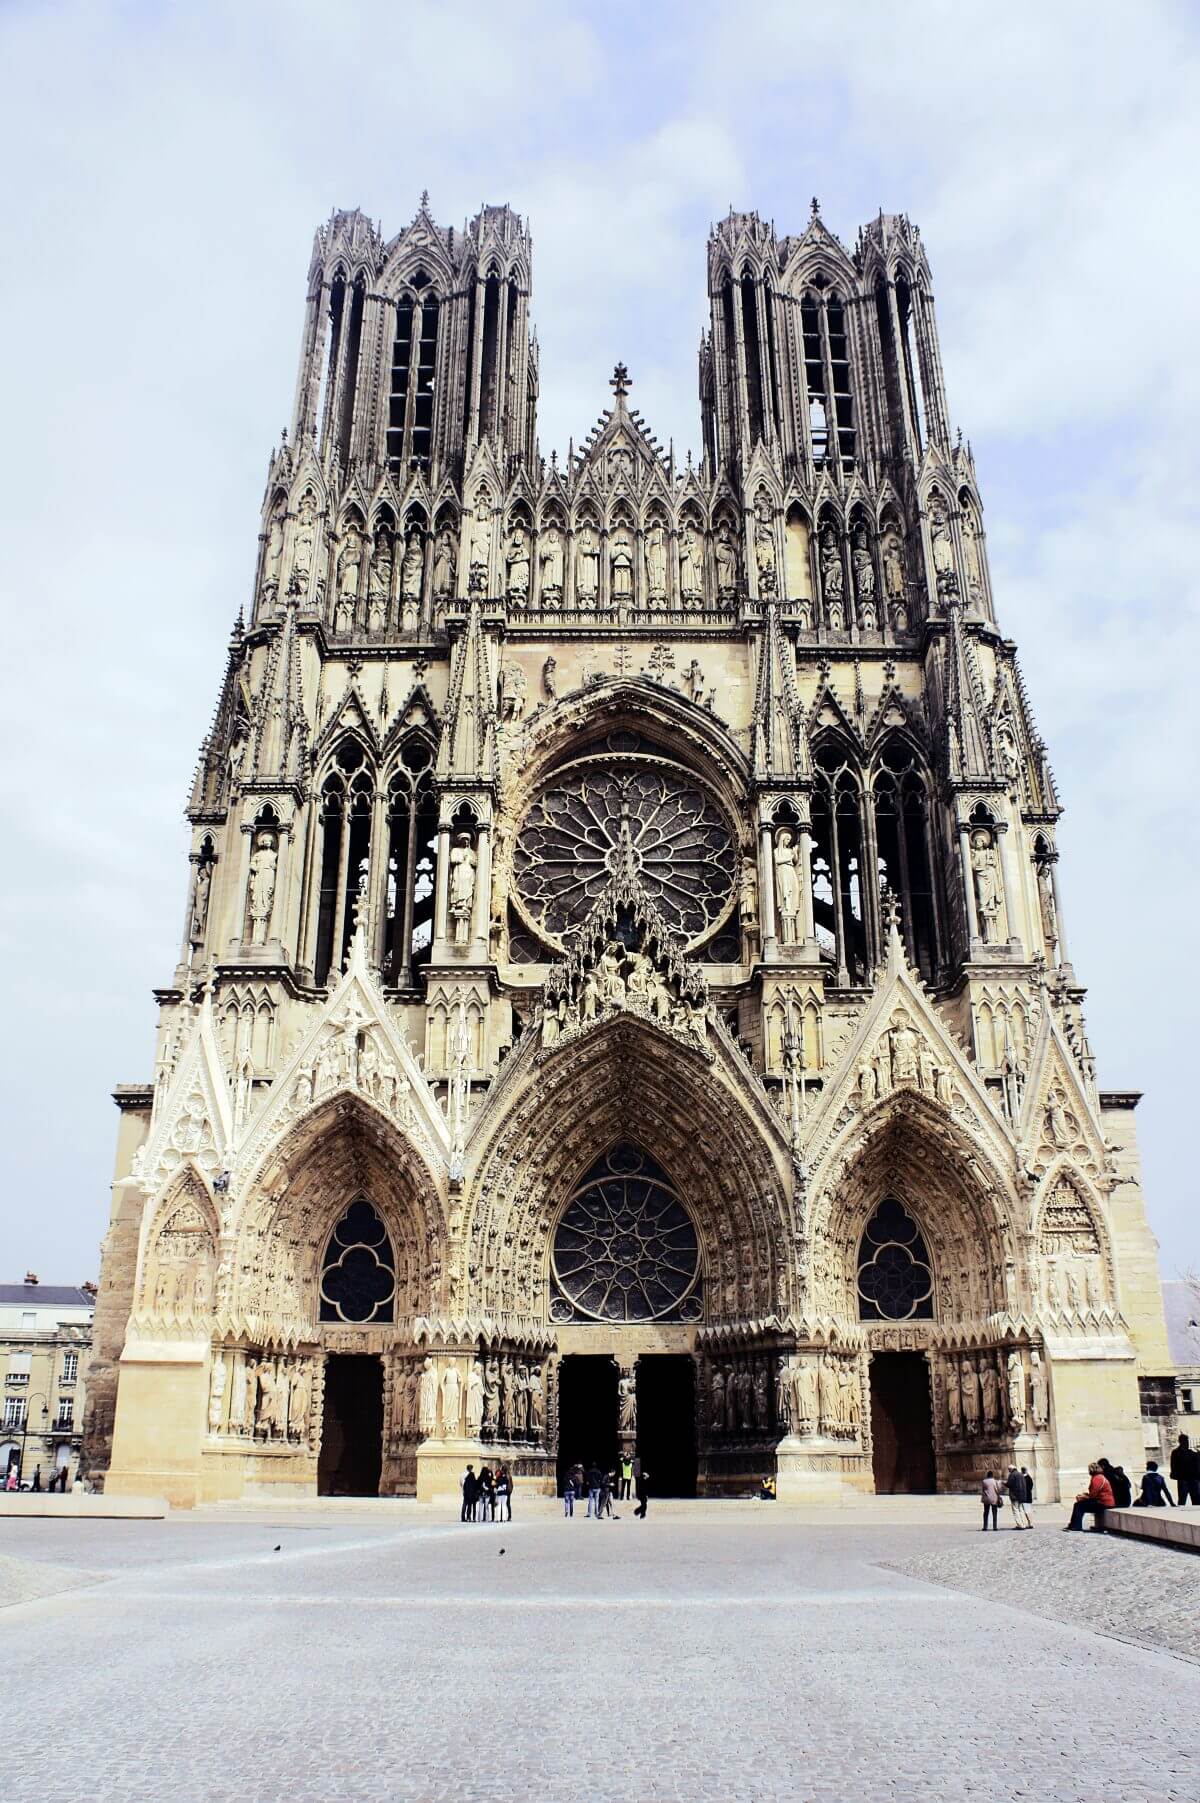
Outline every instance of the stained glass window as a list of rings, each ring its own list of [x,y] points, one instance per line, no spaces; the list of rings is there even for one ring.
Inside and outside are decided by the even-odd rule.
[[[362,1197],[350,1204],[331,1234],[323,1262],[320,1290],[320,1320],[359,1323],[393,1321],[394,1312],[395,1278],[394,1258],[385,1226],[373,1206]]]
[[[866,1228],[859,1248],[858,1273],[859,1316],[862,1321],[928,1319],[933,1317],[933,1278],[929,1255],[916,1222],[898,1200],[889,1197],[880,1203]]]
[[[656,1320],[695,1321],[702,1317],[699,1246],[694,1222],[661,1169],[638,1148],[626,1143],[611,1150],[593,1166],[568,1203],[555,1232],[552,1254],[551,1317],[557,1321],[623,1322]]]

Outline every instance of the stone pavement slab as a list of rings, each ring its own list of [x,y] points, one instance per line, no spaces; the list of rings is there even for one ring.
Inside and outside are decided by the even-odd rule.
[[[463,1527],[430,1511],[420,1517],[338,1514],[136,1524],[90,1523],[74,1555],[114,1574],[108,1582],[5,1610],[7,1715],[10,1728],[9,1798],[216,1803],[339,1803],[351,1801],[625,1803],[644,1798],[754,1803],[1029,1797],[1040,1803],[1173,1803],[1200,1790],[1195,1734],[1200,1678],[1192,1662],[969,1592],[965,1579],[1019,1553],[1061,1562],[1060,1586],[1078,1569],[1076,1537],[1054,1535],[982,1536],[964,1521],[809,1526],[764,1508],[759,1516],[681,1511],[601,1523],[548,1517]],[[894,1567],[953,1553],[967,1560],[953,1588]],[[1098,1538],[1094,1553],[1155,1552]],[[44,1560],[56,1550],[45,1523],[34,1523]],[[46,1696],[54,1696],[54,1735],[43,1733]],[[71,1684],[61,1683],[63,1649],[70,1649]],[[1092,1585],[1114,1567],[1081,1568]]]

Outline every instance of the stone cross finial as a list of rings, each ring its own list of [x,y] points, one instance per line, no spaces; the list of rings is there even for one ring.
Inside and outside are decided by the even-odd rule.
[[[819,199],[814,195],[811,200],[811,214],[814,219],[818,218],[820,211],[820,206]]]
[[[893,932],[899,934],[901,913],[900,902],[894,891],[888,889],[883,892],[881,899],[882,916],[885,932],[890,936]]]
[[[619,362],[615,365],[610,384],[618,400],[622,399],[628,392],[631,380],[627,367],[623,362]]]

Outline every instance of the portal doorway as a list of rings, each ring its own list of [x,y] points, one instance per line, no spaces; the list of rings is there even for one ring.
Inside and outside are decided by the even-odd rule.
[[[937,1487],[933,1439],[929,1363],[920,1352],[875,1352],[870,1361],[871,1418],[875,1491],[879,1494],[911,1494],[934,1493]]]
[[[331,1496],[378,1496],[382,1467],[383,1403],[383,1369],[379,1356],[332,1354],[326,1360],[322,1437],[318,1462],[318,1493]]]
[[[654,1496],[695,1497],[697,1480],[695,1363],[690,1355],[646,1355],[638,1359],[636,1367],[637,1401],[637,1453],[646,1472],[650,1491]]]
[[[618,1406],[617,1397],[618,1369],[610,1355],[568,1355],[562,1359],[559,1371],[559,1404],[557,1473],[560,1492],[567,1472],[577,1463],[586,1470],[595,1463],[603,1472],[614,1469],[618,1454]]]

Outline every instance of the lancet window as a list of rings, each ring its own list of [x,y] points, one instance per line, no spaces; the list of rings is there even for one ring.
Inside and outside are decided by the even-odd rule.
[[[437,804],[431,777],[433,747],[423,735],[415,734],[405,741],[398,765],[388,785],[388,853],[382,913],[383,921],[382,959],[385,981],[398,987],[409,987],[415,970],[428,960],[431,951],[434,919],[437,831]]]
[[[361,277],[351,285],[340,270],[331,282],[328,353],[320,407],[326,414],[322,435],[322,447],[332,441],[344,463],[349,458],[361,342],[365,293]]]
[[[848,340],[844,304],[839,292],[829,287],[828,278],[818,271],[801,302],[801,328],[810,447],[814,466],[818,468],[835,457],[846,470],[853,466],[855,451],[855,427]]]
[[[342,966],[354,929],[354,901],[369,868],[372,808],[374,785],[360,743],[348,737],[339,748],[334,763],[320,790],[320,867],[314,976],[317,983],[325,984],[332,970]]]
[[[361,1197],[350,1204],[331,1233],[322,1262],[319,1312],[321,1321],[357,1323],[393,1321],[396,1283],[395,1258],[385,1225],[370,1202]]]
[[[881,1201],[868,1223],[859,1246],[857,1277],[859,1318],[866,1321],[890,1321],[933,1318],[933,1274],[930,1258],[919,1226],[901,1202],[891,1196]]]
[[[814,917],[818,940],[832,956],[840,984],[865,984],[869,970],[867,921],[864,892],[864,829],[859,778],[846,748],[837,740],[826,740],[815,754],[814,763],[812,880]]]
[[[879,758],[872,785],[879,882],[898,898],[901,908],[901,927],[910,960],[928,981],[934,980],[939,959],[938,930],[938,904],[935,887],[928,785],[922,763],[913,747],[904,739],[896,736],[887,742]]]
[[[440,307],[437,295],[431,291],[428,275],[421,269],[414,274],[410,288],[397,302],[397,322],[392,357],[387,444],[388,463],[394,472],[407,471],[413,461],[427,469],[431,456]]]

